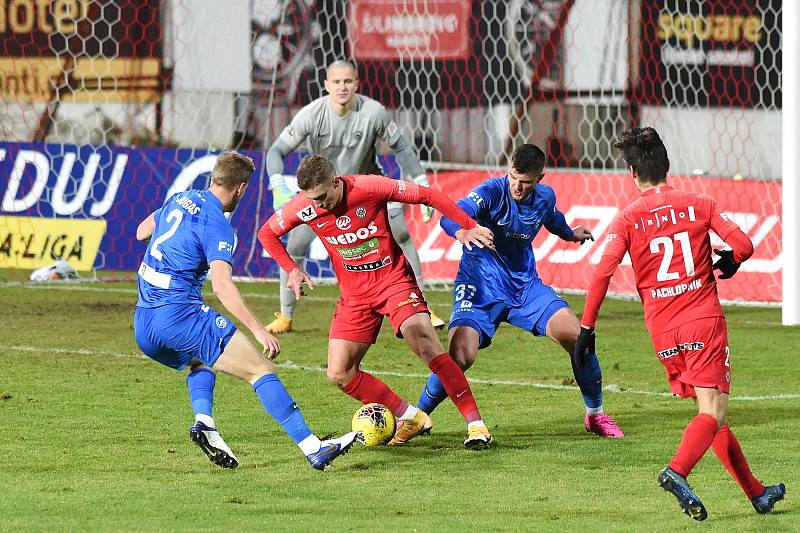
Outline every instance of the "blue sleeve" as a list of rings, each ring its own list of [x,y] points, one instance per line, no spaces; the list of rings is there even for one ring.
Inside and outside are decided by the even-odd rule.
[[[491,198],[491,190],[488,183],[483,183],[471,191],[468,195],[457,202],[457,205],[466,212],[469,216],[477,221],[481,213],[488,209],[489,202]],[[440,225],[449,236],[455,238],[455,232],[462,228],[450,218],[443,216],[440,221]]]
[[[205,229],[202,243],[208,264],[215,260],[222,260],[227,262],[232,265],[235,241],[234,231],[229,222],[225,219],[219,220],[213,219],[208,221]]]
[[[567,223],[564,214],[556,208],[556,200],[554,191],[548,187],[548,199],[552,207],[550,207],[551,211],[549,215],[545,218],[543,222],[548,231],[564,240],[569,240],[574,236],[574,232]]]

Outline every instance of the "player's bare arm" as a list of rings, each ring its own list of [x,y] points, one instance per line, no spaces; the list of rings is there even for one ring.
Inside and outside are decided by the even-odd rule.
[[[477,225],[470,230],[462,228],[456,231],[455,234],[456,239],[464,245],[468,250],[472,250],[472,245],[482,248],[486,248],[494,251],[495,247],[493,241],[493,235],[490,229]]]
[[[256,339],[263,347],[262,352],[267,355],[270,359],[274,359],[279,354],[281,349],[278,340],[266,330],[264,326],[243,300],[239,291],[232,279],[232,268],[230,264],[221,260],[215,260],[210,263],[211,282],[214,293],[222,304],[233,316],[244,324],[253,334]]]
[[[306,294],[302,286],[304,282],[312,291],[314,289],[312,280],[311,279],[306,272],[299,268],[296,268],[288,273],[287,287],[291,289],[294,292],[295,296],[298,300]]]
[[[151,213],[148,217],[143,220],[138,226],[136,232],[136,238],[138,241],[147,242],[149,241],[153,234],[155,229],[155,213]]]
[[[594,238],[591,232],[585,227],[581,225],[573,228],[573,237],[569,240],[573,242],[578,242],[582,244],[588,240],[594,241]]]

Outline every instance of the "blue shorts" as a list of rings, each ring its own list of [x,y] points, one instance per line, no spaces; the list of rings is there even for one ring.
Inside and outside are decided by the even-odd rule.
[[[167,305],[155,308],[145,308],[137,307],[134,316],[134,330],[137,343],[143,353],[158,362],[179,371],[188,366],[194,358],[211,368],[214,364],[237,329],[230,319],[206,305],[196,303],[184,305]]]
[[[450,330],[457,326],[469,326],[480,333],[480,349],[488,347],[491,343],[492,338],[501,322],[506,322],[538,336],[546,336],[546,326],[551,317],[559,310],[569,305],[539,279],[526,288],[521,298],[515,295],[514,298],[502,296],[476,282],[472,284],[465,278],[458,276],[455,282],[454,299],[449,326]],[[518,297],[522,303],[516,304],[512,303]]]

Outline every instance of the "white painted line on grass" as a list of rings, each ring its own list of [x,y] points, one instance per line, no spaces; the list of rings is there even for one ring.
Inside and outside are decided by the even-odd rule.
[[[74,354],[96,356],[105,356],[119,358],[148,359],[142,353],[112,352],[79,348],[75,349],[67,348],[48,348],[25,345],[14,345],[0,349],[6,351],[51,354]],[[556,390],[578,391],[578,386],[526,381],[490,379],[471,377],[467,378],[471,384],[512,386]],[[662,397],[672,397],[672,393],[624,388],[615,384],[604,385],[604,392]],[[780,393],[782,394],[760,395],[731,396],[731,400],[744,401],[765,401],[800,398],[800,394],[794,393]],[[362,369],[376,376],[387,376],[425,380],[430,374],[393,371]],[[302,365],[290,361],[275,363],[278,368],[290,370],[300,370],[309,372],[326,373],[325,367]]]

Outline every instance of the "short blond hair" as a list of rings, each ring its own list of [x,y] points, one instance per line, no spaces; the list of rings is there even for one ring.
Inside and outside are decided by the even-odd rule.
[[[243,183],[248,183],[251,175],[255,170],[255,166],[253,160],[249,157],[234,151],[224,151],[218,158],[212,171],[212,183],[225,188],[231,190]]]

